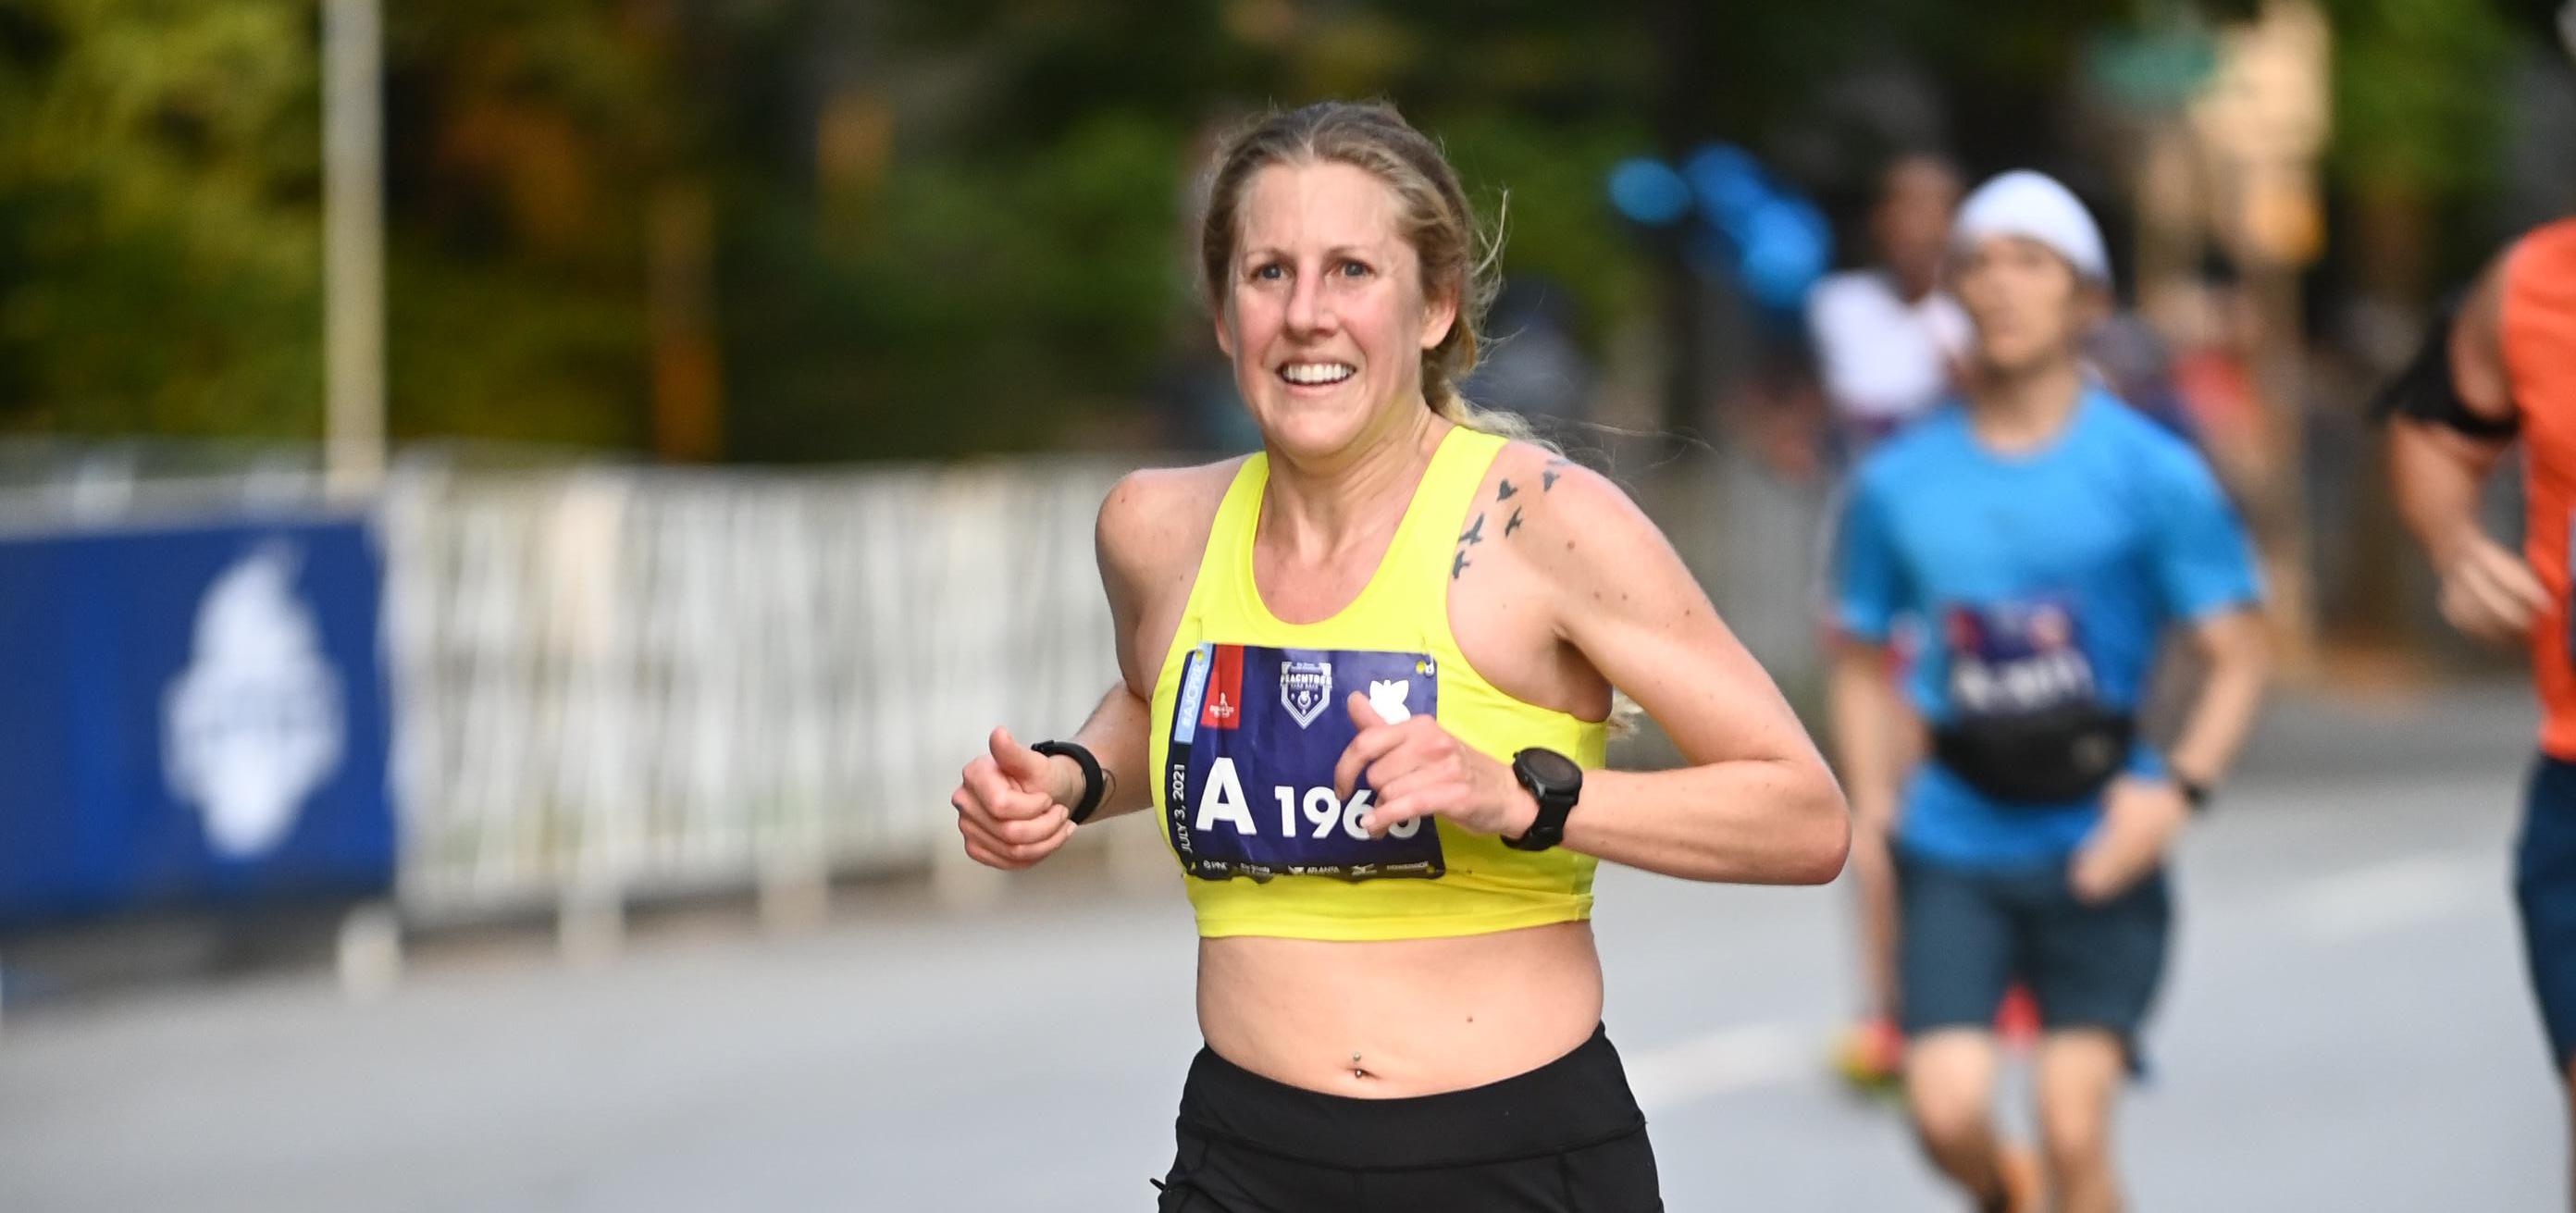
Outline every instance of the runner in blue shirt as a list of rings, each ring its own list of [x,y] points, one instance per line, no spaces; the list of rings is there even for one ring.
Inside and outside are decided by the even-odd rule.
[[[2199,455],[2084,377],[2080,342],[2109,309],[2108,265],[2094,220],[2061,184],[2021,171],[1991,180],[1964,203],[1953,236],[1952,287],[1975,328],[1969,390],[1874,452],[1859,469],[1840,525],[1835,603],[1840,638],[1832,682],[1844,780],[1862,831],[1888,840],[1899,882],[1899,1016],[1907,1037],[1907,1106],[1933,1163],[1988,1211],[2037,1208],[2030,1155],[1999,1148],[1990,1113],[1998,1063],[1991,1021],[2009,983],[2024,982],[2035,996],[2044,1032],[2036,1058],[2041,1155],[2055,1209],[2086,1213],[2119,1207],[2107,1127],[2142,1022],[2160,981],[2172,916],[2162,860],[2184,820],[2234,758],[2258,709],[2267,657],[2247,536]],[[2137,737],[2134,713],[2169,625],[2202,649],[2210,671],[2169,754]],[[1901,688],[1884,677],[1892,640],[1914,628],[1910,670]]]

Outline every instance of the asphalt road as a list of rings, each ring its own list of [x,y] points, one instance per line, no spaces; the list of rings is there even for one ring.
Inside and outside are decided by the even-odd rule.
[[[0,1025],[0,1210],[1110,1210],[1146,1208],[1169,1149],[1169,1115],[1191,1049],[1191,923],[1176,886],[1117,891],[1074,871],[1020,881],[994,906],[944,911],[913,887],[848,895],[823,929],[763,935],[738,910],[664,920],[603,966],[567,967],[536,936],[426,947],[391,997],[353,1004],[312,968],[14,1012]],[[2276,713],[2251,768],[2184,850],[2178,955],[2150,1041],[2156,1071],[2126,1102],[2118,1136],[2139,1210],[2532,1211],[2562,1209],[2563,1117],[2520,971],[2504,873],[2530,713],[2509,686],[2396,708],[2306,702]],[[1845,892],[1707,887],[1605,869],[1596,924],[1609,971],[1609,1023],[1648,1106],[1672,1209],[1951,1209],[1887,1109],[1848,1097],[1824,1074],[1823,1042],[1849,997]]]

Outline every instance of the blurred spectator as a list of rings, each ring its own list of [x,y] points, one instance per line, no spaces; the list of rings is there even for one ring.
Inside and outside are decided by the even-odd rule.
[[[1236,387],[1232,363],[1209,341],[1209,316],[1185,285],[1185,302],[1176,308],[1163,336],[1165,353],[1140,390],[1162,422],[1169,446],[1196,453],[1244,453],[1259,448],[1260,437]],[[1191,265],[1191,241],[1206,210],[1215,157],[1246,116],[1230,107],[1218,107],[1205,114],[1193,129],[1184,162],[1186,169],[1180,184],[1180,213],[1189,218],[1181,227],[1173,264]]]
[[[1898,156],[1883,170],[1868,229],[1877,264],[1827,277],[1808,296],[1808,322],[1837,437],[1852,457],[1923,412],[1951,391],[1967,340],[1968,323],[1955,302],[1939,288],[1939,273],[1950,223],[1961,189],[1959,174],[1947,160],[1925,152]]]
[[[1830,437],[1846,460],[1855,463],[1870,448],[1950,395],[1959,382],[1971,335],[1967,315],[1939,284],[1962,183],[1955,166],[1940,156],[1918,152],[1897,156],[1882,169],[1868,227],[1875,265],[1825,278],[1809,295],[1808,318],[1820,379],[1831,416]],[[1862,1015],[1837,1044],[1837,1067],[1862,1088],[1890,1088],[1900,1073],[1902,1039],[1895,1026],[1895,893],[1885,864],[1856,863],[1863,976]]]
[[[2175,363],[2163,339],[2137,312],[2119,309],[2085,339],[2084,350],[2086,367],[2112,394],[2175,435],[2196,443],[2199,436],[2174,379]]]
[[[2171,295],[2161,327],[2176,343],[2169,370],[2169,381],[2192,438],[2202,448],[2233,497],[2246,501],[2268,471],[2262,407],[2250,360],[2257,332],[2253,311],[2231,272],[2222,264],[2208,268],[2194,288]]]
[[[1543,436],[1554,438],[1587,419],[1596,370],[1576,339],[1574,301],[1562,287],[1542,277],[1525,275],[1507,279],[1491,308],[1485,325],[1495,338],[1478,367],[1462,384],[1462,393],[1482,407],[1513,412],[1533,422]]]
[[[1203,453],[1240,454],[1259,447],[1259,433],[1241,401],[1230,363],[1220,357],[1176,348],[1156,370],[1142,391],[1163,419],[1168,442],[1177,449]],[[1194,334],[1204,326],[1190,326]]]

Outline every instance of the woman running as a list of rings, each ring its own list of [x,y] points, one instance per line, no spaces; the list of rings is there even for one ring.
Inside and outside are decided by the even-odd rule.
[[[1265,117],[1232,142],[1216,169],[1200,246],[1205,297],[1264,449],[1217,465],[1131,474],[1104,501],[1095,538],[1124,677],[1071,741],[1024,746],[997,728],[952,797],[969,855],[1006,870],[1042,861],[1080,825],[1151,804],[1180,863],[1201,936],[1197,1004],[1204,1041],[1186,1080],[1161,1210],[1337,1209],[1626,1210],[1662,1207],[1644,1120],[1601,1024],[1603,980],[1588,920],[1598,859],[1696,880],[1820,884],[1840,871],[1850,834],[1844,800],[1808,735],[1653,524],[1609,481],[1522,440],[1456,392],[1478,349],[1473,322],[1488,285],[1462,186],[1433,144],[1382,104],[1323,103]],[[1632,696],[1696,766],[1650,774],[1601,770],[1614,685]]]

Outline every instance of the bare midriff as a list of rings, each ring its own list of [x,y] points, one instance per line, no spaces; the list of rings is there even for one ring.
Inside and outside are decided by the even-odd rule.
[[[1240,1067],[1291,1086],[1354,1098],[1396,1098],[1468,1089],[1534,1070],[1571,1052],[1590,1037],[1602,1017],[1602,974],[1589,922],[1571,922],[1461,937],[1348,942],[1233,935],[1200,940],[1197,1000],[1202,1033],[1213,1052]]]

